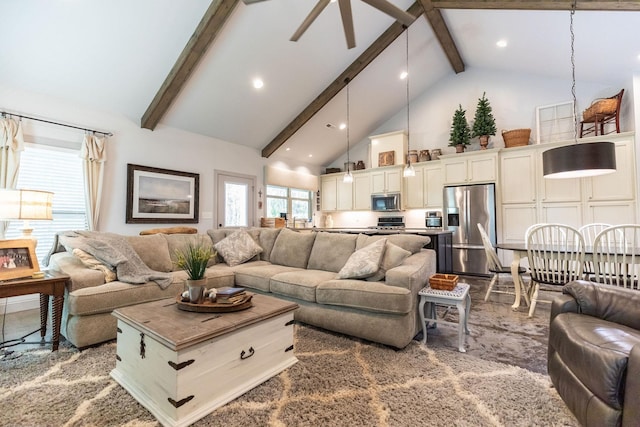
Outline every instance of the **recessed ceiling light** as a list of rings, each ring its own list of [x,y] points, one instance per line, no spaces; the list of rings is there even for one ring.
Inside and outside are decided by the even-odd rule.
[[[287,147],[285,151],[290,151],[290,147]]]
[[[314,156],[311,154],[308,155],[309,159],[310,158]]]
[[[406,71],[402,71],[400,75],[400,79],[403,80],[407,78],[408,74]]]
[[[339,126],[340,131],[341,130],[343,130],[348,126],[345,123],[341,123]]]
[[[497,42],[496,45],[497,46],[501,48],[503,48],[507,46],[507,41],[503,39]]]
[[[259,89],[263,87],[264,85],[264,84],[263,80],[259,78],[255,78],[253,81],[253,84],[254,88]]]

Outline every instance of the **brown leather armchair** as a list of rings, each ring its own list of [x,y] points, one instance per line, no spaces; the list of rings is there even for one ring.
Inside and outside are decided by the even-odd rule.
[[[640,426],[640,292],[613,286],[578,280],[569,283],[563,287],[563,294],[553,300],[550,321],[548,351],[548,373],[558,393],[580,423],[585,426]]]

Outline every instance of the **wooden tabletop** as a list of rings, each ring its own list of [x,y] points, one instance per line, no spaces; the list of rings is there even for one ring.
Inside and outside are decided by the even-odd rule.
[[[296,309],[298,305],[291,302],[260,294],[254,294],[252,299],[253,307],[242,311],[225,313],[204,313],[184,311],[178,308],[175,298],[165,299],[116,309],[112,314],[117,318],[129,324],[138,330],[153,337],[167,347],[176,351],[255,323]]]

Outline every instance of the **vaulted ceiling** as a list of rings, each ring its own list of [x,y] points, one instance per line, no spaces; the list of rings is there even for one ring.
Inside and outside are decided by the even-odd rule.
[[[360,141],[404,107],[406,101],[405,82],[397,77],[406,67],[406,32],[393,18],[360,0],[351,0],[356,47],[347,49],[337,2],[329,4],[296,43],[288,40],[316,4],[316,0],[266,0],[248,5],[238,0],[109,0],[25,0],[5,3],[0,35],[5,42],[0,63],[0,84],[44,94],[127,117],[149,129],[165,125],[256,148],[267,157],[273,153],[324,166],[344,152],[344,134],[333,128],[346,120],[345,84],[349,81],[351,140]],[[569,52],[568,31],[570,1],[497,1],[389,0],[417,18],[409,28],[410,97],[416,97],[442,79],[470,67],[499,71],[530,73],[551,77],[566,77]],[[640,22],[640,1],[587,1],[576,2],[576,61],[583,80],[606,81],[616,85],[638,70],[640,49],[635,43]],[[251,85],[255,77],[264,80],[264,87],[258,90]],[[495,46],[498,39],[508,39],[508,46],[500,50]]]

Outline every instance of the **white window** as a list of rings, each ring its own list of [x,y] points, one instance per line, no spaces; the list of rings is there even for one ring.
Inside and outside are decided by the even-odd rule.
[[[311,203],[313,195],[311,191],[271,185],[266,185],[266,217],[271,218],[280,217],[282,213],[287,213],[289,218],[310,220],[312,216],[312,212]]]
[[[33,235],[37,240],[36,253],[40,264],[51,248],[55,234],[60,231],[88,229],[84,192],[82,160],[79,156],[79,150],[60,148],[37,144],[27,144],[21,155],[17,188],[48,191],[53,192],[53,221],[30,221],[29,225],[33,230]],[[6,234],[6,239],[20,238],[22,234],[23,221],[11,221]]]

